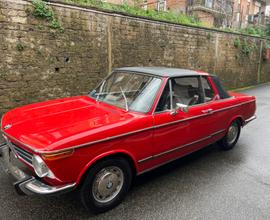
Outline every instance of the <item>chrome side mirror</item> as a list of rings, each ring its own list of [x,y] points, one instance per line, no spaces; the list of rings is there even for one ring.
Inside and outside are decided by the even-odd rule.
[[[170,114],[175,115],[177,114],[177,111],[181,111],[185,113],[187,113],[189,110],[189,106],[184,104],[178,103],[176,103],[176,108],[172,110],[172,113]]]

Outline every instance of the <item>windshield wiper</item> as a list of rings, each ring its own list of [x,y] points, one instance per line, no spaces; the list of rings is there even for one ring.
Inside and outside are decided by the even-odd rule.
[[[120,85],[120,89],[125,101],[126,109],[126,111],[130,110],[128,108],[128,104],[126,96],[123,90],[122,91],[122,87]]]
[[[104,85],[106,81],[107,80],[104,80],[101,85],[99,91],[98,96],[97,94],[96,101],[100,100],[99,99],[99,97],[103,89]]]

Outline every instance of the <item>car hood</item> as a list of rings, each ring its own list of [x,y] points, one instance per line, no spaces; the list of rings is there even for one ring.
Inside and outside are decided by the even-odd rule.
[[[138,114],[130,113],[118,108],[102,103],[97,102],[93,99],[87,96],[78,96],[80,97],[67,98],[32,104],[14,109],[8,112],[3,116],[1,128],[4,134],[14,140],[38,152],[45,151],[52,151],[59,150],[97,140],[120,134],[122,132],[128,132],[133,130],[142,128],[144,125],[136,124],[130,125],[131,121],[141,116]],[[124,127],[124,129],[114,129],[118,127]]]

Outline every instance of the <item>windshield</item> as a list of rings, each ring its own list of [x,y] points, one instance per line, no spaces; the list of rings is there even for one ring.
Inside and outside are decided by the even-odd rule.
[[[161,84],[161,79],[157,77],[142,74],[138,73],[124,72],[114,72],[105,80],[94,90],[89,95],[98,101],[101,101],[127,110],[131,110],[145,113],[149,111],[152,105]]]

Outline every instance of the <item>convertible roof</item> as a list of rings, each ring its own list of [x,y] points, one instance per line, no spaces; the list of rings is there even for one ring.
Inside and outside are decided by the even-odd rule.
[[[116,71],[121,71],[136,72],[145,73],[158,76],[165,77],[172,77],[185,76],[204,75],[209,75],[206,73],[201,71],[197,71],[184,69],[176,68],[158,67],[124,67],[122,68],[117,68],[113,70]]]

